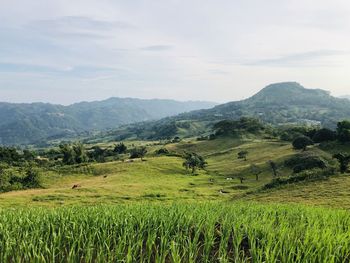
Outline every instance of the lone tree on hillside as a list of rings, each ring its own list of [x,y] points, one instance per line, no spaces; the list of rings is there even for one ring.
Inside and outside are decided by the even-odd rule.
[[[195,153],[187,153],[187,151],[184,155],[184,157],[185,161],[184,161],[183,165],[187,170],[190,169],[191,169],[191,173],[194,174],[197,168],[202,169],[204,169],[207,163],[206,162],[203,157]]]
[[[237,153],[237,158],[240,159],[244,159],[244,161],[248,161],[247,160],[248,151],[244,150]]]
[[[136,158],[140,158],[142,162],[145,155],[146,155],[147,151],[146,147],[142,146],[142,147],[132,149],[130,154],[130,158],[132,159]]]
[[[350,156],[349,154],[339,153],[338,154],[334,154],[333,157],[333,158],[337,159],[340,165],[340,171],[341,173],[345,173],[348,169],[348,168],[350,161]]]
[[[120,143],[116,145],[115,146],[113,151],[118,154],[121,154],[126,153],[127,149],[127,148],[124,143],[120,142],[122,143]]]
[[[258,166],[254,164],[253,163],[250,167],[250,169],[251,173],[255,175],[256,179],[257,182],[259,180],[259,176],[262,172]]]
[[[273,176],[276,177],[278,176],[277,165],[274,161],[270,160],[269,162],[268,160],[268,164],[269,164],[271,169],[273,173]]]
[[[300,136],[295,139],[292,144],[294,149],[301,150],[305,151],[309,145],[313,145],[313,141],[308,137],[304,136]]]

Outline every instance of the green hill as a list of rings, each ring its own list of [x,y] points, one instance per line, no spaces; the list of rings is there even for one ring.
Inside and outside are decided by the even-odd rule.
[[[153,122],[148,122],[134,126],[126,126],[110,134],[115,137],[126,138],[157,139],[178,136],[189,137],[207,133],[215,122],[226,119],[238,119],[242,117],[251,117],[258,118],[264,122],[272,125],[291,124],[301,124],[320,125],[327,127],[334,128],[339,120],[350,119],[350,100],[338,98],[332,96],[326,91],[318,89],[307,89],[295,82],[283,82],[269,85],[253,96],[247,99],[219,105],[209,109],[198,110],[163,119]]]
[[[79,134],[105,130],[118,127],[118,126],[143,121],[154,120],[192,110],[213,107],[215,103],[205,102],[181,102],[170,100],[146,100],[127,98],[111,98],[103,101],[87,102],[82,102],[67,106],[40,103],[24,104],[0,103],[0,144],[10,145],[15,144],[25,144],[38,142],[58,138],[74,137]]]

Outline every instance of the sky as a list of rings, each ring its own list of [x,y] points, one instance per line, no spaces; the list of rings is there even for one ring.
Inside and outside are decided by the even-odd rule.
[[[350,94],[350,1],[344,0],[154,0],[0,0],[0,101],[19,102],[47,102],[65,104],[81,101],[99,100],[111,97],[162,98],[181,100],[203,100],[221,102],[239,100],[251,96],[268,84],[286,81],[296,81],[308,88],[319,88],[331,91],[334,96]]]

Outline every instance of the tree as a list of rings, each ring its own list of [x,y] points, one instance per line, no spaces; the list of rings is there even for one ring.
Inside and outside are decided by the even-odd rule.
[[[87,161],[88,160],[85,149],[82,143],[79,142],[72,145],[67,144],[63,144],[59,145],[59,147],[63,156],[62,162],[65,164],[70,165],[78,163],[79,164]]]
[[[337,127],[337,136],[339,141],[342,142],[349,142],[350,140],[350,121],[345,121],[338,122]]]
[[[250,169],[251,173],[255,175],[256,179],[257,182],[259,180],[259,176],[262,172],[258,166],[254,164],[253,163],[250,167]]]
[[[146,147],[142,146],[142,147],[132,149],[130,153],[130,158],[132,159],[137,158],[141,158],[142,162],[145,155],[146,155],[147,151]]]
[[[312,139],[315,143],[319,143],[327,141],[332,141],[336,140],[336,132],[326,128],[322,128],[322,129],[316,131],[312,138]]]
[[[184,157],[185,159],[183,166],[187,168],[185,169],[191,169],[191,173],[194,174],[197,168],[202,169],[204,169],[207,163],[206,162],[203,157],[195,153],[185,153]]]
[[[63,161],[63,163],[68,165],[75,164],[75,152],[70,145],[66,144],[63,144],[59,145],[60,150],[63,155],[62,163]]]
[[[244,150],[239,152],[238,153],[237,155],[238,159],[244,159],[244,161],[248,161],[247,160],[248,151]]]
[[[278,176],[277,165],[276,163],[271,160],[269,162],[268,160],[268,165],[269,163],[271,170],[272,168],[273,176],[276,177]]]
[[[35,158],[35,153],[27,149],[24,149],[23,152],[23,159],[27,161],[33,161]]]
[[[307,147],[307,146],[312,145],[313,145],[313,141],[309,138],[305,136],[301,136],[299,137],[298,137],[294,140],[292,144],[294,148],[294,149],[301,150],[305,151]]]
[[[124,143],[120,142],[122,143],[120,143],[116,145],[115,146],[113,151],[118,154],[122,154],[126,153],[127,149],[127,148]]]
[[[105,149],[102,149],[102,148],[98,146],[94,146],[93,148],[92,146],[92,151],[90,152],[89,153],[90,158],[98,162],[105,162]]]
[[[339,153],[338,153],[333,155],[333,158],[337,159],[340,165],[340,171],[341,173],[345,173],[348,169],[348,168],[350,161],[350,156],[349,154]]]
[[[158,155],[169,154],[169,151],[165,148],[161,148],[159,149],[154,152]]]
[[[36,188],[41,186],[41,182],[40,175],[38,171],[33,169],[34,168],[29,168],[26,172],[26,174],[24,178],[22,179],[22,183],[24,187],[31,188]]]
[[[75,143],[72,147],[75,154],[75,162],[79,164],[82,163],[86,162],[88,160],[86,152],[84,147],[82,143],[78,142],[79,143]]]

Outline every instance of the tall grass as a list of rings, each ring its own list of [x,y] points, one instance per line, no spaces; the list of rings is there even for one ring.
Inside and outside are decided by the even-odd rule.
[[[189,204],[165,206],[140,204],[127,206],[79,207],[48,209],[42,208],[20,209],[6,209],[0,211],[0,262],[7,262],[348,262],[350,258],[350,214],[346,211],[288,206],[247,204],[243,203],[233,205],[211,204]]]

